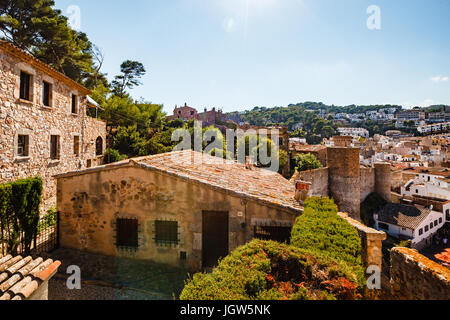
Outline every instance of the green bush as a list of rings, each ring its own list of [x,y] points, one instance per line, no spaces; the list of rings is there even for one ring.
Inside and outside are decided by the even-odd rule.
[[[55,207],[51,207],[47,212],[45,216],[40,219],[38,226],[38,234],[47,228],[55,226],[57,222],[57,211]]]
[[[346,262],[354,266],[362,267],[361,256],[361,240],[356,229],[345,220],[337,215],[338,210],[333,200],[326,198],[320,198],[314,197],[306,200],[304,207],[304,214],[297,218],[296,223],[293,228],[291,238],[291,244],[296,247],[305,249],[342,261]]]
[[[323,167],[319,160],[313,155],[313,154],[310,153],[306,154],[300,154],[295,157],[294,161],[296,165],[296,170],[300,172],[318,169]]]
[[[357,299],[361,298],[360,293],[364,286],[364,278],[357,274],[345,263],[295,247],[271,241],[253,240],[252,242],[237,249],[221,261],[218,266],[210,274],[200,273],[196,274],[187,282],[180,296],[180,300],[314,300]]]
[[[41,201],[42,189],[42,179],[38,177],[32,178],[24,179],[0,185],[0,222],[6,231],[7,245],[8,252],[15,254],[19,245],[18,240],[21,232],[23,236],[22,241],[23,248],[26,253],[29,253],[33,239],[37,234],[39,219],[39,209]]]
[[[112,149],[107,149],[104,154],[104,163],[107,164],[121,161],[127,159],[127,156],[125,155],[120,154],[118,150]]]

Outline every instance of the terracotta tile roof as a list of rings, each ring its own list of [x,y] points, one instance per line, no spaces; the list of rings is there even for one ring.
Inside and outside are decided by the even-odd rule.
[[[304,152],[318,152],[327,149],[327,147],[323,145],[303,145],[291,142],[289,146],[289,147],[291,151]]]
[[[414,206],[401,204],[387,203],[378,213],[378,221],[395,225],[413,230],[415,230],[429,215],[433,211],[430,209],[428,209],[421,206]]]
[[[445,177],[450,177],[450,168],[432,167],[412,167],[414,168],[409,168],[404,171],[407,172],[409,171],[420,174],[424,174],[440,176]]]
[[[55,176],[55,178],[62,178],[106,170],[111,170],[132,165],[151,170],[155,170],[164,174],[168,174],[183,179],[199,183],[234,194],[240,197],[245,197],[290,210],[302,211],[303,207],[294,199],[295,193],[295,188],[289,181],[277,173],[267,170],[258,168],[246,169],[245,165],[229,160],[225,160],[189,150],[185,150],[126,160],[108,165],[75,172],[72,172]]]
[[[13,257],[9,255],[4,256],[0,255],[0,300],[21,300],[28,299],[38,288],[41,283],[50,279],[57,271],[61,263],[60,262],[49,259],[45,261],[41,258],[34,259],[31,257],[25,257],[19,256]]]

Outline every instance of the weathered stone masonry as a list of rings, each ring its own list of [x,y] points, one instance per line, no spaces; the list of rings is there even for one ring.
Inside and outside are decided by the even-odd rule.
[[[56,194],[56,184],[52,176],[61,173],[86,168],[89,162],[93,166],[102,162],[101,155],[96,155],[96,141],[99,137],[102,141],[102,153],[105,148],[106,136],[106,124],[86,115],[88,90],[43,63],[6,42],[0,40],[0,183],[2,183],[33,176],[40,176],[44,182],[44,190],[43,199],[50,205]],[[20,99],[20,75],[22,71],[31,76],[30,85],[30,101]],[[51,135],[59,136],[60,155],[58,159],[51,159],[50,154]],[[18,156],[18,135],[28,136],[28,156]],[[44,106],[42,101],[43,81],[50,83],[50,106]],[[74,146],[75,135],[79,137],[79,154],[75,155]],[[72,114],[72,95],[76,95],[77,105],[76,112]]]

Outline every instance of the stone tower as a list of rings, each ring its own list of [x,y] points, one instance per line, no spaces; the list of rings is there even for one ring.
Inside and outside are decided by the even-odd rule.
[[[375,173],[375,191],[388,202],[391,202],[391,167],[389,163],[374,163]]]
[[[340,211],[347,212],[353,218],[360,221],[360,195],[361,191],[360,184],[360,148],[336,147],[327,148],[327,157],[329,172],[329,191],[330,195],[334,200],[338,206]]]

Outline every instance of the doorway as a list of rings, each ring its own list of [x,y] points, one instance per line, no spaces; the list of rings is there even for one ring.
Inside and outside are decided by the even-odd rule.
[[[202,263],[204,269],[216,266],[219,259],[227,256],[229,249],[229,212],[211,211],[204,211],[202,219]]]

